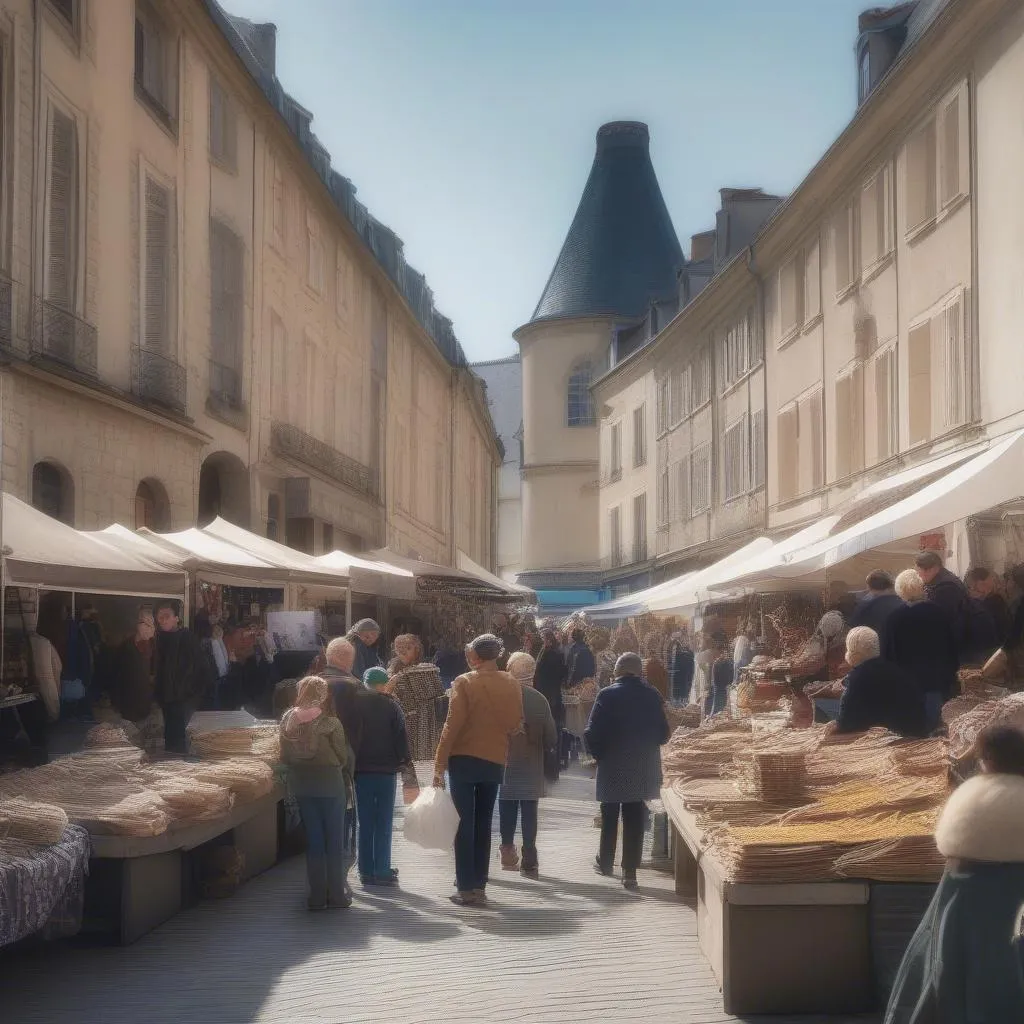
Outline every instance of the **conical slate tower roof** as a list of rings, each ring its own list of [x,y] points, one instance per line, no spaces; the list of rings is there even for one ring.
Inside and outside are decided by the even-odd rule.
[[[638,122],[611,122],[598,129],[596,156],[578,208],[560,253],[531,321],[605,314],[634,318],[645,314],[652,298],[669,296],[677,290],[677,273],[685,261],[650,159],[648,126]]]

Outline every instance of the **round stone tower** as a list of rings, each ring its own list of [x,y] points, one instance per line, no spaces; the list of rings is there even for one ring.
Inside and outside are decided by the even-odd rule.
[[[674,294],[684,258],[650,160],[648,127],[640,122],[612,122],[598,129],[595,157],[580,203],[546,286],[530,321],[514,333],[521,350],[523,387],[522,550],[524,570],[517,578],[537,590],[543,607],[554,610],[588,603],[600,586],[599,526],[598,522],[599,412],[594,406],[589,385],[607,370],[614,329],[645,317],[651,300]]]

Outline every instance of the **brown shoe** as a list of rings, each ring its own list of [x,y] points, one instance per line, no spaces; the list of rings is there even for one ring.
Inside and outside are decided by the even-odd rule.
[[[503,870],[514,871],[518,869],[520,863],[518,853],[515,845],[502,845],[499,850],[501,865]]]
[[[477,906],[479,903],[476,893],[473,891],[467,891],[465,892],[458,892],[449,897],[454,904],[461,906]]]
[[[525,877],[535,880],[539,878],[539,868],[538,857],[536,848],[528,849],[524,845],[522,859],[521,874]]]

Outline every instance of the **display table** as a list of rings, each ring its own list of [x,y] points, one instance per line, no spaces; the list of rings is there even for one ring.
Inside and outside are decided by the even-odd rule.
[[[283,797],[283,789],[277,785],[272,792],[256,800],[237,804],[228,815],[213,820],[171,829],[155,837],[91,836],[91,876],[86,890],[97,890],[93,903],[116,907],[115,924],[119,942],[129,944],[170,918],[181,909],[185,896],[184,858],[189,852],[230,833],[230,842],[244,857],[243,881],[270,868],[277,861],[278,805]]]
[[[869,922],[869,886],[861,882],[818,882],[779,884],[736,883],[726,880],[720,863],[708,849],[693,814],[672,788],[662,790],[662,800],[671,825],[673,867],[677,894],[696,901],[698,940],[722,988],[725,1013],[738,1014],[857,1013],[871,1009],[875,1000]]]

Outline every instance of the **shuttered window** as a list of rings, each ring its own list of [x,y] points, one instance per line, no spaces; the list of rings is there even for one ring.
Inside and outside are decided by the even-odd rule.
[[[669,416],[670,425],[674,425],[680,422],[684,414],[683,402],[684,388],[684,372],[678,368],[672,371],[670,378],[670,387]],[[688,374],[685,379],[688,383]]]
[[[612,480],[616,480],[621,477],[622,467],[622,426],[620,421],[611,426],[610,431],[610,475]]]
[[[892,219],[892,183],[891,166],[887,163],[863,188],[860,199],[860,238],[862,263],[865,270],[869,270],[892,253],[894,243]]]
[[[231,171],[235,171],[237,166],[237,126],[234,108],[230,98],[217,78],[210,76],[210,153],[212,158]]]
[[[749,466],[749,417],[745,414],[725,431],[723,439],[724,456],[723,461],[723,491],[725,500],[729,501],[746,493],[749,488],[748,480]]]
[[[678,383],[678,404],[674,399],[673,404],[675,409],[674,421],[678,422],[691,415],[693,408],[693,365],[687,365],[679,373],[676,379]]]
[[[686,522],[690,517],[690,457],[683,457],[673,468],[673,484],[674,490],[672,514],[672,519]]]
[[[823,419],[823,395],[820,389],[800,404],[799,439],[801,455],[806,451],[810,469],[810,489],[817,490],[824,484],[824,442]]]
[[[646,411],[646,405],[642,404],[633,411],[633,467],[639,467],[645,465],[647,461]]]
[[[50,113],[47,232],[46,257],[46,298],[66,309],[74,311],[76,302],[78,239],[78,150],[77,127],[73,118],[54,107]]]
[[[833,254],[835,278],[834,282],[836,295],[840,295],[848,290],[856,280],[858,271],[856,266],[854,204],[848,201],[834,215],[832,225]]]
[[[803,322],[803,269],[799,253],[784,264],[779,273],[780,338],[785,339],[799,328]]]
[[[809,323],[821,315],[820,245],[816,238],[806,249],[804,254],[803,275],[803,315],[805,324]]]
[[[796,404],[780,411],[777,417],[777,466],[779,499],[783,501],[793,498],[798,493],[800,459],[798,421],[798,412]]]
[[[622,564],[621,508],[617,506],[609,510],[609,525],[610,555],[612,566],[618,566]]]
[[[657,388],[656,431],[659,435],[668,429],[670,421],[670,380],[666,377],[658,381]]]
[[[964,305],[959,297],[946,306],[936,318],[937,324],[933,325],[933,335],[940,349],[932,356],[938,355],[942,368],[941,414],[939,420],[943,429],[947,430],[963,424],[967,419],[967,392],[966,385],[968,374],[965,348]]]
[[[658,515],[657,524],[659,529],[667,528],[670,521],[670,476],[668,466],[659,473],[657,492]]]
[[[835,445],[835,471],[837,479],[843,479],[863,469],[863,414],[864,404],[863,371],[862,366],[857,366],[837,381],[835,387]]]
[[[210,389],[226,401],[237,403],[241,401],[241,379],[244,302],[244,248],[241,240],[228,226],[217,220],[211,220],[210,231],[211,305],[211,358],[215,367]]]
[[[968,115],[967,89],[965,85],[953,97],[943,104],[940,115],[941,139],[941,155],[939,171],[941,205],[945,208],[968,193],[969,176]]]
[[[144,3],[137,0],[135,16],[135,84],[152,106],[169,118],[175,115],[176,76],[174,67],[175,49],[170,33],[155,12]]]
[[[931,321],[926,321],[910,329],[908,341],[908,354],[909,376],[908,384],[909,406],[909,441],[913,444],[930,439],[932,432],[932,364]]]
[[[709,510],[711,503],[711,445],[705,444],[693,452],[691,458],[691,486],[690,490],[691,504],[691,516]]]
[[[284,174],[279,160],[275,160],[273,168],[272,215],[272,224],[273,242],[280,252],[284,250],[286,237],[286,194]]]
[[[307,213],[307,284],[318,294],[323,292],[324,284],[324,250],[319,223],[312,213]]]
[[[935,120],[931,119],[909,139],[906,151],[905,179],[907,230],[911,231],[931,221],[937,213],[937,135]]]
[[[343,318],[347,316],[349,308],[350,279],[352,270],[351,262],[342,246],[338,245],[336,249],[336,312],[339,317]]]
[[[171,240],[173,236],[172,203],[170,191],[146,175],[145,184],[145,271],[145,309],[143,327],[143,343],[147,348],[155,351],[166,352],[169,346],[171,321],[173,313]]]
[[[897,350],[894,345],[877,354],[872,364],[872,378],[871,385],[874,398],[874,414],[871,418],[875,424],[875,437],[874,454],[877,462],[883,462],[895,455],[898,448],[898,397]]]
[[[646,493],[634,496],[633,503],[633,562],[645,562],[648,556],[647,537],[647,496]]]
[[[766,465],[765,414],[763,409],[755,412],[752,417],[751,436],[751,482],[754,489],[765,487]]]
[[[693,411],[710,401],[711,396],[711,363],[709,346],[705,346],[698,353],[693,366]]]

